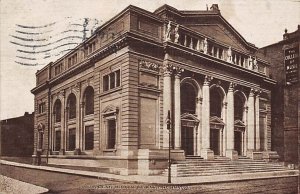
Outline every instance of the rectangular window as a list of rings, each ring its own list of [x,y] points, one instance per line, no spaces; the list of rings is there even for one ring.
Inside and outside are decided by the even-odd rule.
[[[120,70],[116,70],[118,71],[115,71],[109,74],[104,76],[103,79],[103,90],[106,91],[120,86],[121,85],[120,80]]]
[[[223,59],[223,49],[221,47],[219,50],[219,54],[218,58]]]
[[[120,70],[117,70],[116,73],[116,87],[119,87],[120,85]]]
[[[108,132],[108,137],[107,148],[109,149],[113,149],[115,148],[116,140],[116,120],[112,119],[113,120],[108,120],[107,126]]]
[[[94,42],[92,43],[90,43],[87,48],[87,53],[89,54],[95,51],[96,49],[96,43]]]
[[[116,82],[115,78],[116,80],[115,72],[114,72],[110,74],[110,89],[112,89],[116,87],[115,82],[116,84],[115,80]]]
[[[86,126],[85,129],[85,150],[92,150],[94,147],[94,126]]]
[[[69,58],[68,59],[68,66],[69,68],[77,63],[77,53],[74,54],[74,55]]]
[[[43,102],[38,105],[38,110],[39,114],[46,112],[45,111],[45,102]]]
[[[54,69],[55,76],[61,73],[63,68],[63,64],[61,63],[57,65],[56,65]]]
[[[103,78],[103,90],[105,91],[109,90],[109,75],[105,75]]]
[[[55,144],[54,151],[59,151],[61,148],[61,132],[62,131],[58,130],[56,131],[55,132],[55,142],[54,146]]]
[[[69,129],[68,144],[68,150],[71,151],[75,150],[76,144],[75,146],[76,138],[76,130],[75,128],[71,128],[72,129]]]

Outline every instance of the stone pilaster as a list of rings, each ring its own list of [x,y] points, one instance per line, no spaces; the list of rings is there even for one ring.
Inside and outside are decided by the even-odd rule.
[[[227,140],[226,147],[226,156],[234,160],[238,159],[238,155],[237,151],[234,150],[234,84],[232,83],[230,83],[227,95],[227,111],[226,136],[226,142]]]
[[[196,142],[197,140],[197,155],[200,156],[201,152],[202,145],[201,144],[201,137],[202,137],[201,133],[201,129],[202,127],[200,123],[197,127],[197,131],[198,133],[197,138]],[[197,98],[196,111],[197,117],[201,122],[202,114],[202,102],[203,98],[201,97],[202,98]]]
[[[254,151],[255,147],[255,112],[254,95],[254,91],[251,89],[248,100],[248,113],[247,132],[248,142],[247,149],[247,153],[248,157],[250,153],[250,156],[253,151]]]
[[[210,160],[214,158],[214,154],[212,150],[210,150],[210,87],[209,87],[211,79],[213,78],[209,76],[205,76],[205,78],[203,86],[203,95],[202,114],[202,143],[201,156],[205,159]]]
[[[174,121],[174,125],[175,129],[174,131],[175,149],[181,149],[181,109],[180,90],[180,78],[181,74],[183,71],[184,70],[180,68],[176,68],[176,71],[174,83]]]
[[[260,91],[259,90],[256,94],[255,99],[255,135],[256,133],[255,140],[255,149],[256,151],[260,151],[260,131],[259,120],[260,116],[259,109]]]
[[[75,147],[77,153],[79,149],[80,151],[81,149],[81,138],[80,140],[81,132],[81,108],[80,95],[79,93],[78,98],[76,104],[76,136]]]
[[[65,134],[67,123],[66,125],[67,121],[67,112],[66,103],[65,92],[61,92],[62,99],[61,106],[61,141],[60,150],[61,154],[64,154],[65,148]]]
[[[168,61],[164,61],[164,65],[163,82],[163,148],[166,148],[166,150],[169,146],[169,137],[166,120],[168,115],[168,111],[171,111],[172,96],[171,93],[171,80],[172,70],[171,66],[166,62]],[[166,53],[165,59],[168,57]]]

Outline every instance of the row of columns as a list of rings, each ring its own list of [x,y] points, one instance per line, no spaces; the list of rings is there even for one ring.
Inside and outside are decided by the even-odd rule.
[[[174,81],[174,149],[181,149],[181,112],[180,105],[181,107],[180,92],[180,76],[183,71],[181,68],[170,66],[165,59],[164,64],[163,91],[163,118],[167,118],[168,110],[172,110],[172,73],[175,72]],[[214,154],[210,147],[210,83],[213,78],[209,76],[205,76],[205,77],[202,89],[203,94],[202,105],[201,128],[201,156],[206,159],[213,159]],[[255,91],[251,89],[248,100],[247,129],[247,151],[250,152],[260,149],[259,124],[259,94],[255,95]],[[235,85],[234,83],[230,83],[227,95],[227,109],[225,110],[227,115],[226,122],[226,130],[224,135],[226,135],[226,150],[225,155],[232,159],[237,159],[238,155],[237,151],[234,150],[234,89]],[[163,148],[168,148],[168,136],[166,123],[163,128],[164,131],[163,136]]]

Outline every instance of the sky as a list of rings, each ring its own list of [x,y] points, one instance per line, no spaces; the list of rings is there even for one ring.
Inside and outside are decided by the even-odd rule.
[[[206,6],[210,7],[213,4],[218,4],[222,15],[247,41],[253,43],[258,47],[262,47],[282,40],[284,29],[288,29],[288,33],[295,31],[300,23],[300,0],[183,0],[98,0],[13,0],[0,0],[1,17],[0,24],[0,120],[24,115],[24,112],[32,112],[34,109],[34,97],[29,90],[35,87],[35,72],[45,66],[40,64],[33,66],[22,65],[16,62],[17,50],[19,49],[18,45],[12,43],[13,37],[19,25],[28,26],[42,26],[56,22],[62,24],[68,19],[75,21],[82,21],[83,18],[90,18],[99,21],[99,26],[107,21],[131,4],[152,12],[159,7],[165,4],[172,6],[179,10],[206,10]],[[55,56],[46,59],[55,60]],[[54,29],[59,28],[55,25]],[[51,62],[46,60],[42,62]]]

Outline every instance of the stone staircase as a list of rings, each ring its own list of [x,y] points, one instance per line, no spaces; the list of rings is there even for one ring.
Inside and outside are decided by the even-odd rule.
[[[289,170],[283,166],[278,163],[269,163],[263,160],[254,160],[245,157],[241,157],[237,160],[233,161],[228,158],[224,157],[217,157],[213,160],[204,160],[203,158],[195,156],[187,156],[185,161],[177,161],[171,165],[171,172],[172,176],[177,177],[201,176],[221,175],[228,174],[256,173],[259,172],[276,172]],[[168,176],[168,169],[163,170],[163,175]]]

